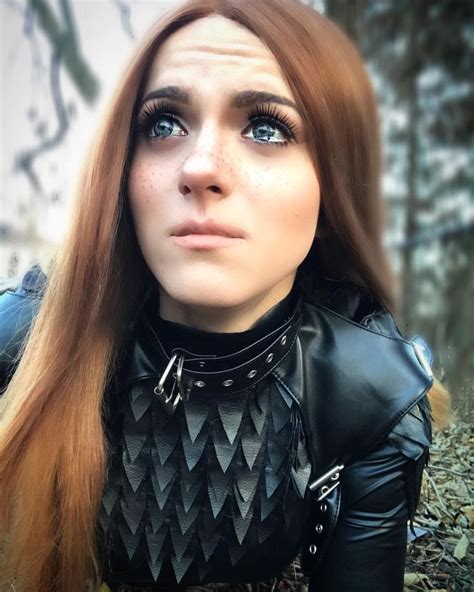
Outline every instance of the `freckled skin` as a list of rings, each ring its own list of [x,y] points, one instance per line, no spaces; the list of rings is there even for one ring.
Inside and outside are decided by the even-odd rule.
[[[229,97],[233,92],[248,89],[271,92],[295,100],[273,55],[257,37],[241,26],[220,16],[212,16],[194,22],[173,34],[160,49],[154,60],[144,94],[160,87],[171,85],[185,87],[192,95],[192,106],[182,106],[171,136],[151,138],[141,135],[136,145],[128,181],[128,192],[138,240],[147,263],[160,285],[160,314],[165,318],[212,331],[242,331],[248,329],[267,311],[290,292],[298,267],[310,249],[316,230],[320,201],[319,183],[303,138],[304,126],[300,116],[292,107],[279,106],[279,110],[293,122],[297,131],[297,141],[281,146],[256,140],[255,132],[262,123],[249,124],[248,110],[230,107]],[[176,245],[170,238],[172,228],[188,219],[207,219],[241,228],[246,238],[230,248],[207,250],[189,250]],[[278,139],[284,141],[286,137],[272,124]]]

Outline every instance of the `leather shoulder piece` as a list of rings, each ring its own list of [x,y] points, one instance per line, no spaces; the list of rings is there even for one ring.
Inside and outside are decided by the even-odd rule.
[[[392,430],[400,420],[423,396],[432,384],[432,377],[425,358],[420,355],[421,348],[402,337],[390,313],[383,311],[377,314],[377,323],[372,323],[373,329],[349,319],[323,305],[304,302],[302,306],[303,319],[293,351],[273,373],[300,402],[314,468],[314,478],[336,465],[348,465],[362,458],[376,447]],[[366,318],[374,319],[374,314]]]
[[[22,345],[26,337],[32,322],[38,310],[46,281],[46,277],[39,266],[35,266],[26,273],[18,287],[5,290],[0,296],[0,386],[3,388],[14,365]]]
[[[409,515],[412,529],[415,514],[420,498],[423,471],[429,460],[429,450],[432,440],[432,430],[430,414],[431,410],[428,398],[425,396],[405,415],[388,436],[389,443],[394,446],[409,460],[406,472],[406,491]]]

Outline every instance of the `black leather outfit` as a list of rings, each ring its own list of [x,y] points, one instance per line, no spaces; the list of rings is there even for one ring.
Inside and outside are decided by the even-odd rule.
[[[105,421],[110,444],[109,465],[100,518],[104,579],[114,591],[121,583],[170,591],[189,584],[212,582],[256,582],[275,576],[301,551],[305,570],[310,577],[310,591],[401,592],[408,520],[413,518],[431,437],[428,403],[425,394],[431,383],[427,352],[421,340],[407,341],[401,336],[390,315],[375,304],[366,291],[349,284],[325,282],[312,301],[293,291],[252,329],[240,334],[211,334],[166,322],[157,317],[153,291],[130,329],[128,345],[120,371],[108,392]],[[0,303],[3,320],[33,316],[36,299],[18,291],[6,293]],[[0,331],[4,343],[3,366],[11,365],[15,345],[12,335],[22,336],[11,324]]]

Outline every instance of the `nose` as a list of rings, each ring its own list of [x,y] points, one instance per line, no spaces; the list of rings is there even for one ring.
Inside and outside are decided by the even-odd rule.
[[[189,198],[193,197],[200,201],[220,199],[229,195],[232,189],[232,167],[228,153],[224,148],[225,141],[218,129],[210,126],[203,126],[196,135],[194,141],[189,143],[190,147],[182,166],[179,177],[179,190],[182,195]]]

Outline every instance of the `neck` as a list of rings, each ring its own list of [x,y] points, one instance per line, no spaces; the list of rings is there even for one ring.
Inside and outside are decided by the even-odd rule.
[[[292,285],[282,285],[280,289],[258,295],[251,299],[236,306],[223,307],[189,304],[175,301],[160,288],[160,317],[165,320],[181,324],[204,331],[216,333],[235,333],[249,330],[274,306],[283,300],[291,291]]]

